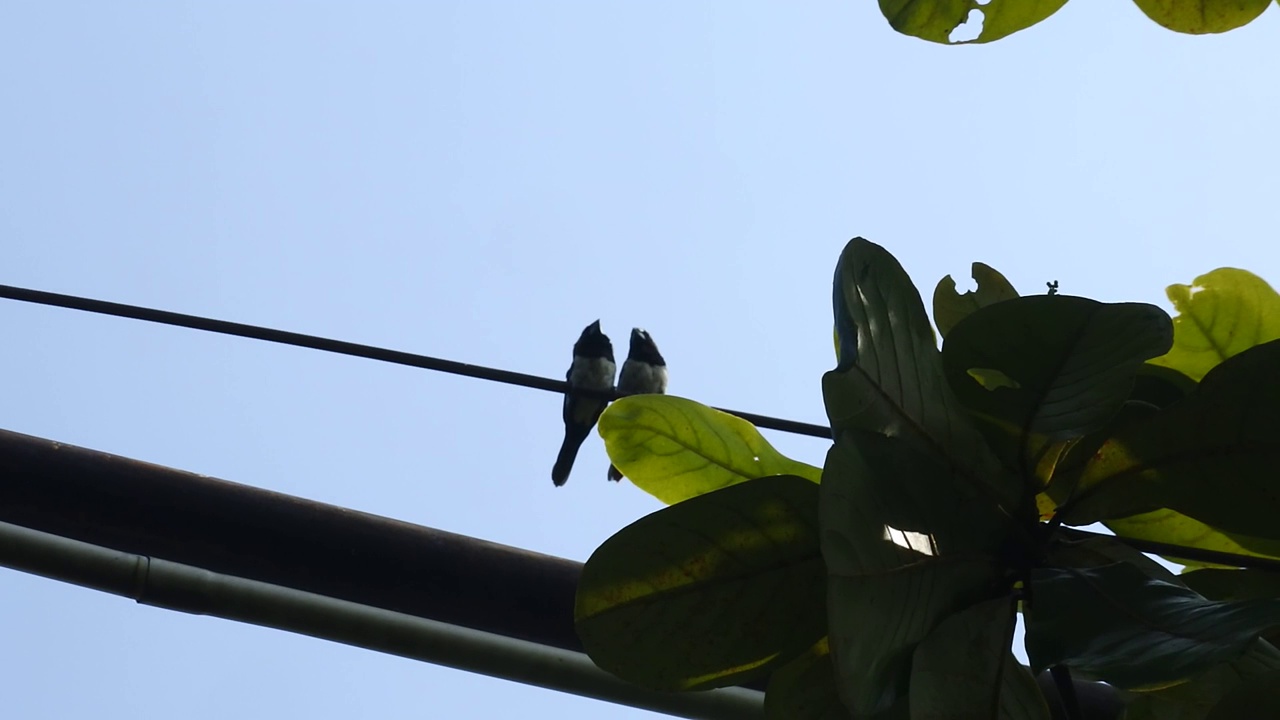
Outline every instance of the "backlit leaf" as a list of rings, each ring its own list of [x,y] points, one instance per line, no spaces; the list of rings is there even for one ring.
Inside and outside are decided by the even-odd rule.
[[[982,4],[974,0],[880,0],[881,11],[894,29],[902,33],[939,43],[949,44],[952,32],[969,18],[971,11],[980,9],[986,18],[982,30],[973,42],[990,42],[1031,26],[1050,16],[1064,5],[1067,0],[995,0]]]
[[[1192,285],[1171,284],[1166,290],[1167,296],[1179,313],[1174,319],[1174,346],[1166,355],[1152,360],[1152,364],[1160,365],[1178,370],[1194,380],[1200,380],[1213,368],[1225,360],[1250,348],[1280,338],[1280,296],[1262,279],[1248,271],[1231,268],[1221,268],[1196,278]],[[1227,0],[1223,5],[1239,4],[1234,0]]]
[[[934,319],[940,334],[945,337],[956,324],[978,309],[1000,302],[1018,297],[1017,291],[1002,274],[989,266],[979,262],[974,262],[971,267],[971,275],[977,285],[976,289],[960,294],[956,290],[956,281],[949,275],[945,276],[935,288],[933,299]]]
[[[771,446],[751,423],[690,400],[670,395],[649,394],[622,398],[612,403],[600,418],[599,429],[611,461],[632,483],[665,503],[670,504],[748,480],[771,475],[788,474],[804,477],[816,483],[820,480],[821,469],[785,457]]]
[[[1105,521],[1106,526],[1118,535],[1127,537],[1201,549],[1259,557],[1280,558],[1280,541],[1231,535],[1215,529],[1199,521],[1168,509],[1162,509],[1133,516]],[[1167,555],[1166,559],[1193,567],[1207,567],[1211,564]]]
[[[1221,33],[1246,25],[1266,10],[1272,0],[1134,0],[1135,4],[1152,20],[1169,29],[1179,32],[1192,34]]]

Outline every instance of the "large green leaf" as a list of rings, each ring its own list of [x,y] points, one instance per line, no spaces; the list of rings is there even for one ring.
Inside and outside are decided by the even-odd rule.
[[[825,635],[826,570],[818,549],[818,485],[793,475],[757,479],[699,496],[647,516],[626,527],[601,545],[584,565],[575,608],[576,628],[587,652],[599,666],[635,684],[654,689],[672,691],[727,686],[763,676],[802,653]]]
[[[956,281],[949,275],[945,276],[935,288],[933,299],[934,320],[940,334],[945,337],[956,324],[978,309],[1000,302],[1020,297],[1016,290],[1003,275],[991,267],[979,262],[973,262],[971,268],[971,275],[977,286],[975,290],[967,291],[962,295],[956,291]]]
[[[1194,393],[1144,421],[1123,427],[1094,454],[1080,478],[1080,488],[1065,521],[1077,524],[1122,517],[1166,507],[1196,519],[1222,531],[1266,539],[1280,540],[1280,486],[1275,475],[1280,459],[1280,341],[1274,341],[1233,356],[1206,375]]]
[[[773,673],[769,681],[765,696],[764,708],[766,720],[848,720],[848,714],[840,701],[831,660],[828,640],[824,638],[807,652]]]
[[[998,574],[992,562],[985,558],[938,557],[854,576],[829,576],[829,621],[831,642],[841,696],[854,715],[886,712],[908,696],[912,654],[916,647],[944,618],[968,605],[990,596]]]
[[[982,308],[959,323],[947,337],[942,354],[945,373],[955,394],[979,420],[981,429],[1006,464],[1030,475],[1052,443],[1079,437],[1103,427],[1117,412],[1133,390],[1135,375],[1145,360],[1164,354],[1172,344],[1172,327],[1168,316],[1156,306],[1136,303],[1106,304],[1079,297],[1041,295],[1014,299]]]
[[[1151,687],[1184,680],[1217,665],[1240,658],[1256,641],[1260,631],[1280,623],[1280,600],[1259,600],[1235,603],[1211,602],[1183,586],[1149,577],[1129,562],[1094,568],[1038,568],[1031,573],[1032,604],[1027,613],[1026,648],[1034,669],[1062,664],[1081,674],[1125,688]]]
[[[918,292],[897,260],[880,246],[858,237],[847,243],[837,266],[834,294],[836,320],[843,345],[856,345],[856,349],[841,351],[841,367],[823,376],[823,393],[830,422],[836,431],[864,430],[907,439],[921,452],[932,453],[955,467],[957,482],[984,496],[1011,518],[1025,505],[1021,486],[1016,478],[1006,475],[946,382],[933,331]],[[845,336],[856,332],[856,343],[850,343]]]
[[[947,44],[953,31],[967,20],[971,10],[980,9],[985,19],[981,33],[973,42],[983,43],[998,39],[1031,26],[1050,16],[1063,6],[1067,0],[995,0],[982,4],[975,0],[880,0],[881,11],[894,29],[902,33],[934,42]]]
[[[1280,598],[1280,572],[1251,569],[1202,569],[1185,573],[1179,577],[1189,587],[1210,600],[1225,601],[1237,601],[1264,598]]]
[[[821,469],[785,457],[771,446],[750,422],[677,396],[649,394],[622,398],[612,404],[599,419],[599,433],[604,439],[610,460],[638,487],[664,502],[670,504],[758,477],[782,474],[797,475],[818,483]]]
[[[1280,653],[1264,642],[1256,641],[1246,654],[1234,661],[1216,666],[1194,677],[1188,682],[1148,692],[1135,693],[1125,710],[1124,720],[1204,720],[1226,694],[1255,678],[1265,676],[1280,668]],[[1261,716],[1246,714],[1234,716],[1241,719]]]
[[[1225,360],[1254,346],[1280,338],[1280,296],[1265,281],[1248,271],[1231,268],[1221,268],[1196,278],[1192,285],[1171,284],[1166,291],[1168,297],[1180,314],[1174,318],[1174,344],[1172,350],[1151,363],[1176,369],[1195,380],[1201,379],[1213,368]],[[1238,0],[1227,0],[1224,5],[1238,5]]]
[[[998,598],[975,605],[945,619],[919,645],[914,652],[910,684],[910,709],[913,717],[934,720],[1048,720],[1049,710],[1033,676],[1010,653],[1015,617],[1010,598]]]
[[[1265,11],[1271,0],[1134,0],[1135,4],[1153,21],[1171,30],[1191,34],[1220,33],[1237,28],[1249,23]]]
[[[1081,540],[1064,539],[1060,535],[1050,546],[1044,562],[1044,566],[1062,568],[1092,568],[1109,566],[1118,562],[1129,563],[1150,578],[1174,584],[1182,584],[1178,576],[1159,563],[1114,537],[1106,536],[1092,537]]]
[[[905,707],[910,677],[910,657],[916,645],[943,618],[974,603],[1002,593],[1000,571],[991,557],[974,552],[937,556],[939,543],[930,525],[948,517],[951,524],[971,523],[975,528],[968,533],[957,527],[939,527],[943,536],[967,544],[966,534],[979,537],[989,532],[982,520],[954,511],[948,516],[912,490],[919,478],[878,474],[859,444],[846,433],[829,452],[821,487],[822,551],[829,571],[828,602],[830,643],[842,700],[856,716],[868,716]],[[906,447],[901,441],[866,433],[863,441],[879,438],[880,445],[867,444],[875,463],[889,459]],[[890,525],[887,519],[912,513],[913,529]],[[922,500],[927,509],[909,513],[916,499]]]
[[[1242,718],[1273,718],[1280,717],[1280,670],[1276,670],[1245,681],[1224,695],[1208,715],[1206,720],[1238,720]]]
[[[1194,519],[1168,509],[1163,509],[1132,516],[1106,521],[1107,527],[1120,536],[1208,550],[1258,557],[1280,558],[1280,541],[1260,539],[1224,533]],[[1167,559],[1193,567],[1211,566],[1206,563],[1168,555]]]

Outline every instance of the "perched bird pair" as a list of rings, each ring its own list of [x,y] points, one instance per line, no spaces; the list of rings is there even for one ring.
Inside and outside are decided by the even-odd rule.
[[[604,398],[575,393],[575,388],[607,393],[614,389],[615,366],[611,341],[603,334],[598,320],[586,327],[573,347],[573,361],[566,377],[570,388],[565,396],[562,413],[565,426],[565,437],[552,472],[553,483],[559,487],[566,482],[579,449],[609,402]],[[664,359],[647,331],[634,327],[631,332],[629,353],[618,378],[617,391],[620,395],[664,394],[667,383],[667,372]],[[610,480],[619,481],[623,475],[611,464],[608,474]]]

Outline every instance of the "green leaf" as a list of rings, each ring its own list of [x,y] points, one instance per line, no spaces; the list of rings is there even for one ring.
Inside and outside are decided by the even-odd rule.
[[[1050,16],[1063,6],[1067,0],[992,0],[984,5],[974,0],[880,0],[881,11],[894,29],[902,33],[938,43],[949,44],[952,32],[967,20],[971,10],[980,9],[985,17],[982,33],[972,42],[983,43],[995,40],[1031,26]]]
[[[820,492],[823,555],[831,574],[828,580],[829,635],[841,698],[855,716],[871,715],[904,706],[909,684],[911,655],[916,645],[945,617],[976,602],[1007,592],[1007,585],[1002,588],[999,568],[991,558],[977,553],[937,556],[938,544],[928,524],[946,515],[937,508],[916,512],[915,525],[921,532],[891,525],[886,521],[901,514],[914,496],[915,477],[884,477],[875,472],[857,443],[844,436],[829,452]],[[867,433],[866,439],[880,438],[881,446],[870,448],[880,461],[892,457],[894,447],[904,446],[900,441]],[[952,509],[951,524],[972,522],[974,535],[989,533],[981,519],[975,521]],[[941,528],[948,536],[962,537],[961,528]],[[897,501],[891,511],[882,500],[887,496]],[[903,457],[926,457],[914,452]]]
[[[1166,28],[1179,32],[1191,34],[1221,33],[1246,25],[1264,12],[1272,0],[1134,0],[1135,4],[1152,20]]]
[[[575,607],[576,628],[586,651],[598,666],[636,685],[666,691],[701,689],[731,685],[762,677],[802,653],[826,634],[824,566],[818,540],[818,485],[793,475],[757,479],[699,496],[647,516],[626,527],[601,545],[584,565]]]
[[[1044,564],[1049,567],[1066,568],[1093,568],[1109,566],[1119,562],[1132,565],[1148,577],[1177,585],[1181,583],[1180,576],[1176,575],[1167,568],[1116,538],[1107,536],[1093,537],[1081,540],[1067,540],[1059,536],[1051,545]]]
[[[837,689],[827,638],[823,639],[808,651],[773,673],[769,681],[765,695],[764,714],[766,720],[848,720],[848,714],[841,703]]]
[[[1273,718],[1280,717],[1280,671],[1272,671],[1242,683],[1226,694],[1207,716],[1206,720],[1238,720],[1242,718]]]
[[[910,706],[913,717],[934,720],[997,720],[1048,720],[1049,710],[1033,676],[1010,653],[1015,617],[1011,599],[1006,597],[977,604],[945,619],[919,645],[914,652],[910,684]]]
[[[1252,538],[1224,533],[1194,519],[1168,509],[1163,509],[1106,522],[1106,526],[1120,536],[1209,550],[1259,557],[1280,558],[1280,541]],[[1169,556],[1165,559],[1192,567],[1208,567],[1207,563]]]
[[[883,712],[898,704],[908,694],[912,652],[942,619],[970,604],[989,596],[997,575],[992,563],[984,558],[947,558],[940,557],[854,576],[829,576],[830,633],[839,687],[846,706],[856,715]]]
[[[832,428],[838,431],[864,430],[907,439],[922,452],[932,453],[956,467],[958,480],[1013,517],[1022,504],[1022,487],[1017,479],[1004,473],[946,382],[933,331],[919,295],[901,265],[884,248],[858,237],[847,244],[838,263],[834,310],[837,322],[849,328],[841,334],[856,332],[856,352],[842,352],[842,367],[823,376],[823,393]],[[847,356],[857,355],[852,363]]]
[[[1280,653],[1265,643],[1257,641],[1244,656],[1234,661],[1211,668],[1187,682],[1153,691],[1136,693],[1126,707],[1124,720],[1204,720],[1209,713],[1226,694],[1253,678],[1264,676],[1280,667]],[[1256,717],[1249,714],[1235,716],[1241,718]]]
[[[1266,598],[1280,598],[1280,573],[1253,569],[1202,569],[1182,574],[1180,578],[1186,585],[1210,600],[1221,601],[1236,601]]]
[[[677,396],[649,394],[622,398],[612,403],[599,420],[599,433],[604,438],[609,459],[639,488],[668,504],[678,503],[689,498],[759,477],[782,474],[797,475],[816,483],[820,480],[821,469],[788,458],[775,450],[750,422]]]
[[[1169,286],[1166,291],[1168,297],[1180,314],[1174,318],[1174,346],[1168,354],[1156,359],[1151,363],[1175,369],[1195,380],[1200,380],[1213,368],[1225,360],[1250,348],[1280,338],[1280,296],[1265,281],[1248,271],[1231,268],[1221,268],[1196,278],[1191,286],[1176,284]],[[1238,4],[1229,0],[1225,4]]]
[[[1027,613],[1026,648],[1034,669],[1063,664],[1076,672],[1125,688],[1151,687],[1184,680],[1221,663],[1239,658],[1254,644],[1260,631],[1280,622],[1280,600],[1259,600],[1236,603],[1211,602],[1182,586],[1152,578],[1126,562],[1089,569],[1038,568],[1031,573],[1032,604]]]
[[[1275,468],[1280,465],[1280,343],[1274,341],[1234,356],[1208,373],[1193,394],[1142,422],[1126,425],[1100,448],[1083,471],[1076,501],[1066,515],[1066,521],[1075,524],[1128,516],[1166,506],[1222,531],[1280,541],[1280,486],[1275,483]]]
[[[1143,364],[1138,370],[1130,400],[1143,402],[1162,409],[1194,392],[1199,383],[1177,370],[1148,362]]]
[[[979,262],[973,262],[971,268],[971,275],[977,286],[975,290],[967,291],[962,295],[956,292],[956,281],[949,275],[940,280],[934,291],[933,300],[934,319],[940,334],[945,337],[956,324],[978,309],[1000,302],[1018,297],[1017,291],[1002,274],[989,266]]]
[[[1014,299],[987,307],[968,316],[949,333],[941,355],[946,375],[956,396],[980,421],[979,426],[1006,465],[1030,474],[1052,443],[1078,437],[1104,427],[1130,395],[1136,374],[1145,360],[1164,354],[1172,344],[1172,327],[1168,316],[1156,306],[1134,303],[1106,304],[1080,297],[1042,295]],[[1007,381],[994,387],[973,373],[1000,373]]]

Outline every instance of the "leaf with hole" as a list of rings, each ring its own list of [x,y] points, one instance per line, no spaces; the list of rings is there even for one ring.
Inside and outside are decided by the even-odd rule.
[[[595,551],[584,566],[577,593],[575,617],[578,634],[590,658],[602,668],[642,687],[667,691],[702,689],[736,684],[764,676],[803,653],[826,634],[826,570],[818,547],[818,486],[803,477],[779,476],[757,479],[698,496],[646,516],[618,532]]]
[[[1101,446],[1084,469],[1076,498],[1065,520],[1077,524],[1127,516],[1161,507],[1169,508],[1224,532],[1280,541],[1280,485],[1276,481],[1276,469],[1280,463],[1280,341],[1274,341],[1235,355],[1208,373],[1193,394],[1140,422],[1125,426]]]
[[[967,42],[985,43],[1007,36],[1036,24],[1053,14],[1065,4],[1067,0],[994,0],[984,3],[973,0],[880,0],[881,11],[892,27],[900,33],[939,43],[950,44],[952,33],[971,17],[970,13],[980,9],[983,16],[982,30],[975,39]]]
[[[1179,314],[1174,319],[1174,345],[1166,355],[1155,359],[1151,363],[1177,370],[1194,380],[1200,380],[1213,368],[1227,359],[1252,347],[1280,338],[1280,295],[1263,280],[1249,271],[1231,268],[1221,268],[1196,278],[1192,285],[1171,284],[1165,292]]]
[[[804,477],[816,483],[820,478],[820,469],[788,458],[776,451],[750,422],[677,396],[652,394],[626,397],[614,402],[600,418],[599,429],[611,461],[636,486],[664,502],[670,504],[748,480],[771,475],[788,474]]]
[[[933,297],[934,320],[940,334],[945,337],[955,325],[978,309],[1000,302],[1020,297],[1016,290],[1003,275],[991,267],[979,262],[973,262],[971,268],[971,275],[976,284],[976,289],[961,294],[956,291],[956,281],[948,274],[936,285]]]
[[[1049,720],[1049,709],[1029,669],[1020,665],[1010,651],[1015,619],[1011,598],[1005,597],[979,603],[945,619],[919,644],[913,655],[910,685],[910,706],[913,717],[964,720]]]
[[[1026,648],[1034,669],[1038,669],[1064,664],[1074,672],[1124,688],[1154,687],[1182,681],[1217,665],[1240,658],[1256,641],[1260,632],[1280,622],[1280,600],[1259,600],[1235,603],[1212,602],[1183,586],[1153,578],[1126,562],[1095,568],[1041,568],[1031,571],[1032,604],[1026,615]]]

